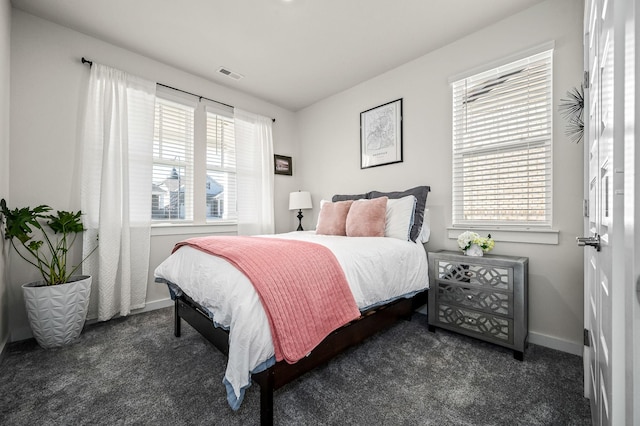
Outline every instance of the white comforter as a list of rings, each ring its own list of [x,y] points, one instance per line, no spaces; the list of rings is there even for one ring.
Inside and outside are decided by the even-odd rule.
[[[224,382],[227,386],[229,404],[235,409],[239,408],[245,389],[250,383],[250,374],[269,366],[274,361],[274,350],[267,318],[256,291],[246,276],[225,260],[186,246],[179,249],[156,268],[154,277],[176,284],[195,301],[210,311],[216,324],[229,329],[229,358]],[[358,307],[362,311],[368,308],[405,295],[409,295],[428,287],[428,263],[423,245],[392,238],[360,238],[317,235],[313,231],[263,236],[279,238],[303,240],[323,245],[332,251],[342,267]]]

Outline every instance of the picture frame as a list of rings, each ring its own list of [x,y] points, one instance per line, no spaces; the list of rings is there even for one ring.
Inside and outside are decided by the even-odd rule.
[[[401,98],[367,110],[360,113],[360,137],[361,159],[361,169],[403,162],[402,99]]]
[[[274,155],[274,172],[275,174],[292,176],[292,157],[280,155]]]

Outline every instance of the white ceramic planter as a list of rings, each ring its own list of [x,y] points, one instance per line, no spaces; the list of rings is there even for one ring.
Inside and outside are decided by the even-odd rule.
[[[52,348],[62,346],[74,342],[79,336],[83,328],[86,319],[91,289],[91,276],[77,276],[72,278],[73,281],[63,284],[46,286],[42,285],[42,281],[27,283],[22,286],[26,309],[33,334],[39,344],[45,348]]]

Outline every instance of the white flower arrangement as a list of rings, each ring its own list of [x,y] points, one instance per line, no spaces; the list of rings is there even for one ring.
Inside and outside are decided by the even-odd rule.
[[[474,244],[478,245],[482,250],[484,252],[488,252],[494,248],[495,243],[490,234],[486,237],[481,237],[478,233],[471,231],[466,231],[459,235],[457,239],[458,245],[463,252],[468,249]]]

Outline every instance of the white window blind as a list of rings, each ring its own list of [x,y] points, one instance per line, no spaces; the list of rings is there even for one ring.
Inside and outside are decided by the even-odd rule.
[[[551,226],[552,194],[552,49],[454,82],[453,87],[453,226],[511,225],[516,226]]]
[[[234,122],[231,118],[208,109],[206,116],[206,137],[207,141],[206,154],[206,217],[208,221],[223,220],[237,220],[237,214],[236,154]]]
[[[193,220],[193,156],[194,134],[194,106],[173,101],[165,98],[157,97],[156,102],[153,153],[152,200],[152,220],[174,221]]]

